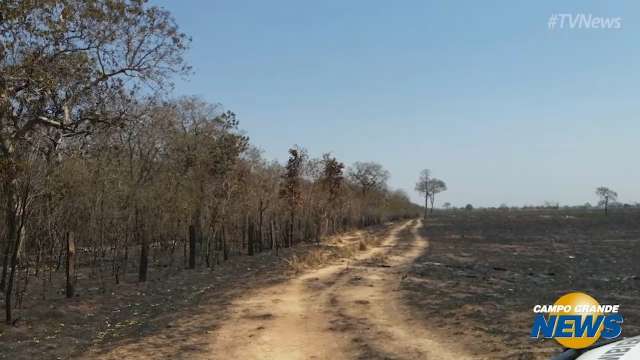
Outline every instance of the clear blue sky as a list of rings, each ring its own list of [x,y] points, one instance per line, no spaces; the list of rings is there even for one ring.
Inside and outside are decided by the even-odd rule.
[[[396,1],[196,1],[151,1],[170,10],[193,42],[188,58],[196,73],[187,81],[177,82],[176,95],[198,95],[211,102],[219,102],[236,113],[253,143],[265,151],[265,157],[285,160],[287,148],[296,143],[307,148],[314,157],[329,150],[348,164],[358,160],[379,162],[392,173],[391,186],[407,190],[415,201],[420,201],[413,188],[420,169],[428,167],[450,187],[439,199],[457,205],[471,204],[484,206],[538,204],[546,200],[569,204],[596,203],[594,189],[604,184],[618,191],[622,202],[640,201],[640,168],[638,158],[640,127],[640,1]],[[548,29],[548,18],[556,12],[622,18],[622,29]]]

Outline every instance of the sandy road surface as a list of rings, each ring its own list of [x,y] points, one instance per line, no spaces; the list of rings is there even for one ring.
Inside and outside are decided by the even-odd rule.
[[[422,222],[416,220],[396,226],[380,246],[361,253],[354,259],[309,272],[286,283],[249,293],[234,302],[231,308],[232,316],[211,334],[209,350],[198,355],[203,359],[433,359],[463,359],[469,357],[441,339],[435,340],[434,334],[425,329],[400,302],[398,294],[399,285],[412,261],[428,248],[428,241],[417,234]]]

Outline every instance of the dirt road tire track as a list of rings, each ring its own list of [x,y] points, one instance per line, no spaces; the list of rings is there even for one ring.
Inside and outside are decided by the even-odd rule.
[[[429,243],[417,233],[422,221],[414,220],[396,226],[380,246],[366,251],[346,263],[331,265],[305,274],[286,283],[252,293],[233,303],[231,318],[212,334],[211,345],[207,354],[201,358],[256,359],[290,360],[297,359],[460,359],[469,358],[466,354],[454,351],[444,343],[442,338],[438,340],[403,306],[399,296],[399,285],[413,260],[427,249]]]

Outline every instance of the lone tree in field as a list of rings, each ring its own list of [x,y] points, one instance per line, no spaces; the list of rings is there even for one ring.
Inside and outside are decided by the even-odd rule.
[[[447,187],[445,182],[439,179],[433,178],[432,178],[428,185],[429,190],[429,194],[431,205],[431,212],[433,212],[435,200],[435,195],[439,193],[447,190]]]
[[[617,199],[618,194],[614,191],[606,187],[598,187],[596,190],[596,194],[600,197],[599,206],[603,206],[604,208],[605,215],[608,215],[608,206],[610,201],[615,202]]]
[[[415,190],[419,193],[424,195],[425,202],[424,211],[424,219],[426,219],[428,215],[430,192],[431,172],[428,168],[421,171],[421,173],[418,182],[416,183]]]
[[[26,234],[25,227],[30,217],[30,205],[35,195],[30,190],[29,176],[25,176],[31,154],[41,152],[51,154],[64,147],[64,140],[73,136],[90,134],[94,128],[119,122],[125,117],[118,106],[111,106],[120,99],[126,98],[144,84],[153,84],[155,88],[162,87],[171,73],[185,71],[182,55],[190,40],[178,30],[173,19],[167,11],[148,5],[143,1],[109,0],[86,1],[78,0],[25,1],[8,0],[0,2],[0,173],[2,182],[6,229],[7,249],[11,251],[10,270],[5,286],[6,322],[12,324],[11,301],[16,269]]]
[[[435,199],[435,195],[439,193],[448,190],[445,182],[439,179],[431,177],[431,171],[428,169],[423,169],[421,173],[418,181],[416,184],[415,190],[419,193],[424,195],[425,202],[424,217],[426,220],[429,210],[429,202],[431,205],[431,212],[433,212],[434,205]]]

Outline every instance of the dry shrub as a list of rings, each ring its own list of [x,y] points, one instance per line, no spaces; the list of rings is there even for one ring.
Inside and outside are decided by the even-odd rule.
[[[370,247],[380,245],[382,238],[369,232],[359,231],[354,235],[346,236],[340,235],[334,236],[328,239],[325,243],[325,247],[321,248],[313,248],[302,255],[294,255],[289,259],[285,260],[290,269],[295,273],[298,273],[306,270],[320,267],[328,263],[330,260],[338,258],[352,258],[359,252],[368,250]],[[385,259],[384,257],[379,259],[374,259],[373,262],[383,264]]]
[[[348,245],[342,246],[336,247],[334,251],[335,255],[340,258],[347,258],[352,257],[356,254],[357,250],[356,251],[357,247],[352,244]]]
[[[364,235],[364,240],[366,244],[366,245],[373,246],[379,245],[381,242],[381,238],[373,234],[369,233],[368,233]]]
[[[325,251],[321,249],[312,249],[305,254],[300,256],[294,255],[289,259],[285,260],[290,268],[297,273],[307,269],[314,268],[322,265],[326,263],[329,258],[329,254]]]
[[[359,246],[359,250],[362,251],[368,250],[367,249],[367,245],[364,241],[360,241]]]
[[[375,266],[387,266],[386,262],[388,258],[387,254],[380,253],[373,255],[367,262]]]

